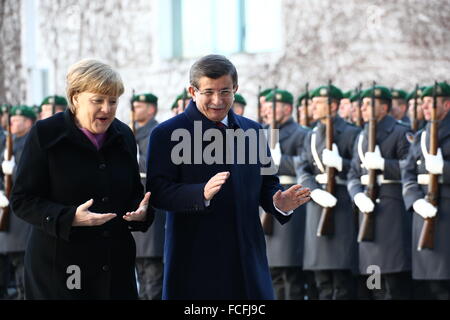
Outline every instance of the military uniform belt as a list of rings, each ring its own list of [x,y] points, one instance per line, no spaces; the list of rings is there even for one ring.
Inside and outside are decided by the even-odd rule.
[[[297,178],[295,176],[281,175],[280,177],[279,175],[280,184],[283,185],[293,185],[297,183]]]
[[[429,184],[430,176],[429,174],[418,174],[417,179],[418,184],[421,185],[427,185]],[[441,175],[439,175],[438,179],[438,183],[441,184],[443,184],[443,176]]]
[[[384,179],[384,176],[382,175],[377,175],[377,179],[376,177],[377,183],[378,185],[387,184],[401,184],[401,181],[399,180],[392,180]],[[369,175],[362,175],[360,179],[362,185],[368,185],[369,181]]]
[[[315,179],[317,183],[322,184],[327,184],[327,175],[326,173],[322,173],[315,176]],[[347,180],[345,180],[339,177],[340,176],[335,176],[335,178],[336,184],[341,185],[345,185],[347,184]]]

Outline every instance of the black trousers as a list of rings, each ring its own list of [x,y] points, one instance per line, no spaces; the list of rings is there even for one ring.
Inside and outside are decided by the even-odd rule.
[[[7,296],[7,290],[9,282],[10,267],[9,262],[8,256],[5,254],[0,254],[0,299],[5,299]]]
[[[271,267],[270,270],[272,278],[272,283],[274,290],[275,298],[278,300],[304,300],[306,292],[305,283],[305,277],[303,271],[301,267]]]
[[[413,296],[413,290],[411,272],[398,272],[400,273],[382,274],[380,276],[380,289],[369,289],[371,299],[376,300],[410,300]]]
[[[355,298],[355,278],[350,270],[319,270],[314,272],[315,280],[318,292],[318,300],[346,300]]]
[[[414,299],[423,300],[450,300],[450,280],[414,280]]]
[[[162,257],[155,257],[149,258],[146,257],[142,258],[136,258],[136,263],[139,286],[139,299],[144,300],[162,300],[162,293],[163,275],[164,267]]]

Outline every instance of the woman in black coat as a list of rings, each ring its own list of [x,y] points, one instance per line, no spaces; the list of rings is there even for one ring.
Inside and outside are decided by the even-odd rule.
[[[137,299],[135,272],[135,244],[130,231],[145,231],[153,222],[154,210],[148,205],[149,193],[144,196],[138,170],[136,143],[129,127],[115,118],[118,99],[124,90],[120,76],[106,64],[93,60],[82,60],[71,67],[67,76],[67,95],[69,99],[69,109],[37,123],[30,131],[18,168],[17,177],[12,193],[11,201],[13,213],[33,225],[25,256],[25,294],[27,299]]]

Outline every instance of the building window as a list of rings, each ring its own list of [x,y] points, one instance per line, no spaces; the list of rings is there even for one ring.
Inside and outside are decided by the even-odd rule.
[[[246,52],[253,53],[278,51],[281,47],[281,0],[160,0],[158,9],[160,20],[158,27],[160,54],[163,58],[191,58],[210,53],[216,53],[225,55],[240,52]]]

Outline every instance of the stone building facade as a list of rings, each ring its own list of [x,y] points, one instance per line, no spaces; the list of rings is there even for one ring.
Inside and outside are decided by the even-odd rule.
[[[366,87],[374,80],[387,86],[410,90],[417,84],[431,84],[433,79],[450,81],[450,19],[449,0],[403,0],[393,1],[371,0],[271,0],[278,3],[281,13],[279,38],[281,45],[278,50],[269,52],[237,52],[226,55],[236,64],[239,76],[240,91],[248,101],[247,116],[255,119],[258,87],[266,88],[275,85],[289,90],[296,96],[302,92],[307,81],[311,88],[325,83],[330,79],[345,91],[355,87],[361,82]],[[138,92],[150,91],[158,95],[160,108],[158,121],[170,117],[170,107],[174,98],[188,83],[188,70],[196,57],[161,56],[161,43],[173,41],[161,27],[166,21],[175,18],[168,15],[162,15],[164,3],[179,5],[182,0],[0,0],[0,101],[38,103],[44,92],[35,89],[34,80],[44,81],[47,93],[64,93],[66,71],[69,65],[82,58],[91,57],[101,59],[119,70],[127,87],[120,103],[118,117],[124,121],[129,121],[128,102],[132,88]],[[235,0],[242,4],[246,0]],[[30,31],[34,40],[30,41]],[[43,76],[38,76],[43,69]]]

